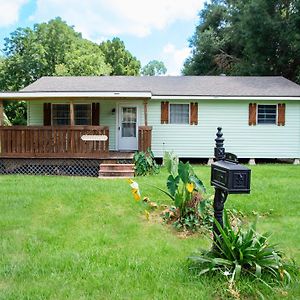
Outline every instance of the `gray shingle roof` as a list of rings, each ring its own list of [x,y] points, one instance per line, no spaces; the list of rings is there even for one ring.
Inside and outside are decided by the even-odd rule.
[[[137,76],[101,76],[99,77],[43,77],[22,90],[22,92],[150,92],[155,96],[250,96],[300,96],[300,86],[282,77],[271,77],[213,76]]]

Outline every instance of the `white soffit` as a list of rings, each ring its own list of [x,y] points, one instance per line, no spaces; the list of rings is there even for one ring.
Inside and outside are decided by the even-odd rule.
[[[263,96],[152,96],[151,99],[156,100],[251,100],[249,101],[256,100],[274,100],[278,101],[291,100],[300,100],[300,97],[295,97],[275,96],[267,96],[269,97]]]
[[[152,95],[150,92],[14,92],[10,93],[0,93],[0,99],[22,100],[39,98],[145,98],[150,99]]]

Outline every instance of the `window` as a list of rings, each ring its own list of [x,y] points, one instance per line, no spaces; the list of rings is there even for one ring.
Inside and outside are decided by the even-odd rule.
[[[74,104],[74,119],[75,125],[91,125],[91,105],[89,104]]]
[[[137,108],[135,107],[122,107],[122,137],[136,137],[136,132],[137,114]]]
[[[189,124],[189,104],[170,104],[170,123],[173,124]]]
[[[70,125],[71,121],[70,122],[71,117],[70,112],[70,104],[53,104],[52,107],[52,124],[55,125]],[[91,104],[74,104],[74,124],[77,125],[91,125],[92,114],[91,109]]]
[[[276,124],[277,110],[277,105],[258,105],[258,109],[257,122],[259,124]]]
[[[52,124],[55,125],[70,125],[70,105],[68,104],[53,104],[52,107]]]

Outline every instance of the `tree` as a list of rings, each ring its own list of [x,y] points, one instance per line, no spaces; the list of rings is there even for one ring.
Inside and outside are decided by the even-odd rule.
[[[213,0],[199,13],[200,21],[193,36],[190,40],[190,45],[193,54],[185,61],[183,72],[186,75],[196,75],[225,73],[231,75],[282,75],[292,80],[300,82],[300,37],[299,33],[300,23],[300,0],[274,0],[270,1],[260,0]]]
[[[17,91],[28,85],[42,76],[65,75],[71,75],[75,76],[86,75],[107,75],[111,72],[111,68],[105,62],[104,56],[98,45],[87,40],[82,39],[81,35],[59,18],[57,18],[46,23],[36,24],[33,29],[27,28],[18,28],[15,32],[11,33],[10,37],[5,39],[4,58],[0,59],[0,90],[9,91]],[[10,121],[14,124],[22,124],[26,123],[26,103],[22,102],[18,103],[12,102],[5,104],[5,111]]]
[[[65,75],[100,75],[109,74],[111,70],[109,66],[105,64],[104,57],[101,51],[97,45],[89,41],[82,39],[81,35],[59,18],[57,18],[46,23],[36,24],[33,29],[27,28],[19,28],[6,39],[4,51],[5,55],[4,66],[4,79],[1,83],[0,89],[13,91],[18,90],[31,83],[42,76],[49,76],[56,75],[61,72]]]
[[[65,55],[65,59],[64,63],[58,64],[55,65],[55,70],[54,74],[60,76],[94,76],[107,75],[111,73],[111,67],[105,63],[105,59],[103,54],[100,48],[95,44],[87,40],[82,39],[73,43],[69,51]]]
[[[158,75],[162,75],[166,74],[167,70],[163,62],[161,61],[156,60],[152,60],[142,68],[141,74],[143,75],[152,76]]]
[[[101,43],[100,48],[103,53],[105,57],[105,62],[110,66],[112,70],[111,75],[130,75],[134,76],[139,75],[140,71],[141,65],[140,61],[135,58],[128,50],[126,50],[124,42],[119,39],[115,37],[111,41],[109,40]]]
[[[6,125],[12,125],[10,124],[17,125],[26,125],[27,123],[27,113],[26,102],[24,101],[18,101],[20,102],[14,101],[4,102],[5,110],[5,121]]]

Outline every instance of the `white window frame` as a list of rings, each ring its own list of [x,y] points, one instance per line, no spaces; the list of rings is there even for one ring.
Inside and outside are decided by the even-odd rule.
[[[256,115],[257,125],[268,126],[272,126],[277,125],[278,121],[278,104],[262,103],[258,104],[257,105],[257,110]],[[269,106],[276,106],[276,114],[275,123],[259,123],[258,115],[259,107],[260,105]]]
[[[176,125],[189,125],[190,123],[190,109],[191,111],[190,103],[184,103],[180,102],[182,103],[169,103],[169,114],[168,116],[169,120],[169,124]],[[188,105],[188,122],[186,123],[171,123],[171,105]]]

